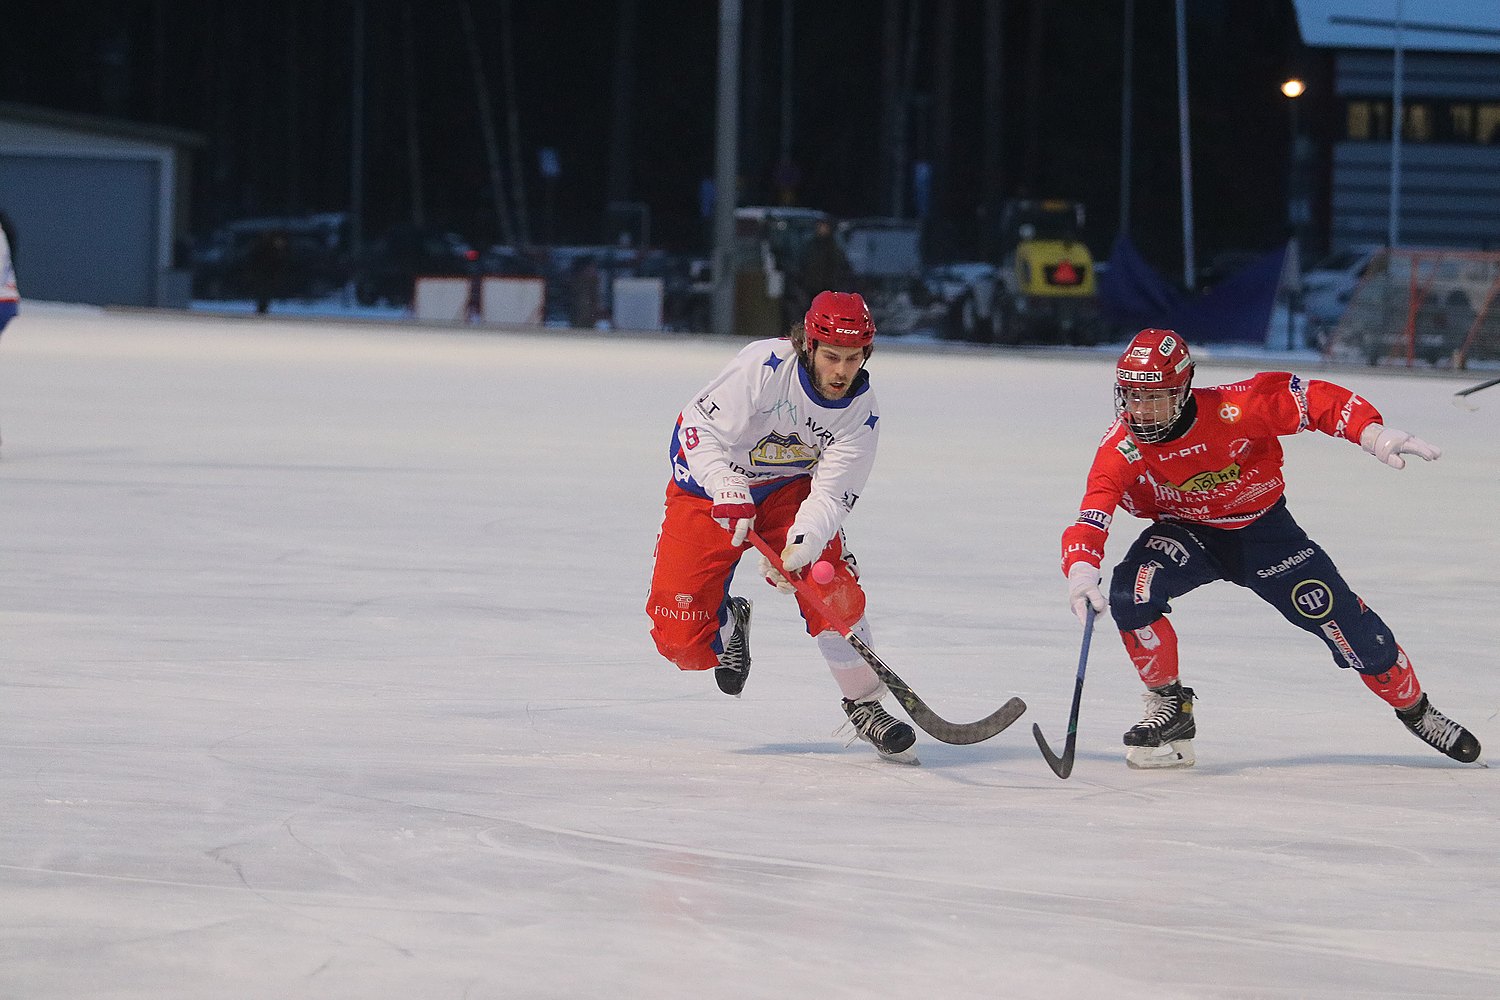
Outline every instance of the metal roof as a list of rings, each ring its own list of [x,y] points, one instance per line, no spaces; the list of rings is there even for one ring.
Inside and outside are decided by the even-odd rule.
[[[0,101],[0,121],[9,121],[121,139],[187,148],[199,148],[207,145],[206,137],[200,133],[177,128],[54,110],[33,105]]]
[[[1415,51],[1500,53],[1500,0],[1324,0],[1293,0],[1304,45],[1321,48],[1391,50],[1395,47],[1397,15],[1400,11],[1402,49]]]

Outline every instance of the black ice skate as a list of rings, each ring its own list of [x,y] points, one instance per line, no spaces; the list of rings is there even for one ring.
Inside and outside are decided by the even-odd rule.
[[[914,752],[915,733],[911,726],[890,715],[877,699],[862,701],[842,700],[842,707],[858,737],[872,744],[884,758],[904,763],[919,764]]]
[[[714,671],[716,683],[723,693],[736,697],[740,696],[747,680],[751,662],[748,636],[753,602],[742,597],[729,597],[728,608],[733,624],[731,636],[719,657],[719,665]]]
[[[1182,686],[1178,680],[1167,685],[1149,690],[1143,696],[1147,706],[1145,717],[1123,735],[1127,765],[1139,769],[1193,766],[1196,760],[1191,740],[1197,735],[1193,710],[1194,690]]]
[[[1481,747],[1476,737],[1464,727],[1446,717],[1431,705],[1425,692],[1416,704],[1405,710],[1396,710],[1397,718],[1417,737],[1456,761],[1468,763],[1476,761],[1480,755]]]

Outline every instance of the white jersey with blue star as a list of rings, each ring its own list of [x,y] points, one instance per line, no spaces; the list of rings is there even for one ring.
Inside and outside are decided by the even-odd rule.
[[[670,452],[675,480],[684,490],[710,498],[726,476],[744,475],[756,501],[799,477],[811,477],[811,493],[799,508],[792,530],[824,543],[833,538],[863,490],[874,463],[878,441],[878,407],[865,370],[860,371],[846,397],[827,401],[815,390],[789,338],[751,342],[681,411],[672,438]]]
[[[0,227],[0,303],[16,303],[19,299],[15,274],[9,245],[4,230]]]

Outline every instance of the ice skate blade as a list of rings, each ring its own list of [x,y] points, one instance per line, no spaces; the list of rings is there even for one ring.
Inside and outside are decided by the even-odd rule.
[[[1157,747],[1126,747],[1126,763],[1129,768],[1141,770],[1150,769],[1183,768],[1191,767],[1197,762],[1191,740],[1179,740],[1172,743],[1167,743]]]
[[[721,693],[739,700],[742,696],[745,680],[736,673],[731,673],[721,676],[721,671],[716,668],[714,672],[716,684]],[[739,690],[733,690],[737,683]]]
[[[913,766],[917,766],[921,763],[913,747],[906,750],[892,754],[877,752],[881,759],[894,763]]]

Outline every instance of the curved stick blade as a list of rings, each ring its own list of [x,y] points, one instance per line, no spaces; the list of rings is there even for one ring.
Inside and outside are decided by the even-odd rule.
[[[1033,734],[1041,752],[1052,771],[1060,778],[1065,779],[1070,775],[1073,765],[1076,748],[1075,734],[1071,734],[1065,743],[1064,751],[1061,757],[1055,754],[1047,743],[1038,724],[1033,724]]]

